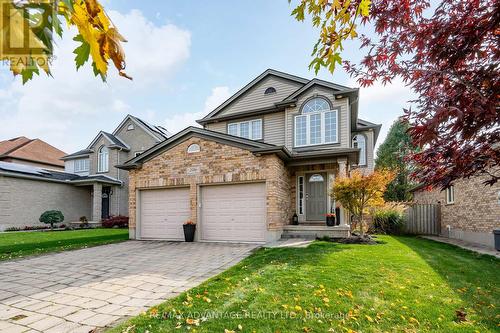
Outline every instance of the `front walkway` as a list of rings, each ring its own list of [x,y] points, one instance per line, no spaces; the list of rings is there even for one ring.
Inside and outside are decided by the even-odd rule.
[[[500,258],[500,252],[495,250],[494,248],[488,247],[484,245],[473,243],[468,242],[461,240],[451,238],[435,236],[422,236],[420,237],[440,242],[445,243],[453,245],[472,251],[482,254],[486,254]]]
[[[88,332],[97,327],[111,326],[125,317],[136,315],[153,305],[160,303],[164,300],[173,297],[230,267],[247,256],[256,246],[245,244],[192,243],[145,241],[129,241],[122,243],[102,246],[12,261],[0,262],[0,332],[52,332],[56,333],[77,332]]]

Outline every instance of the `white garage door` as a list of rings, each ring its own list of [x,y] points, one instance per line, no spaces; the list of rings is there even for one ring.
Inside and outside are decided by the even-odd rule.
[[[216,241],[227,241],[260,242],[265,241],[266,221],[266,196],[264,183],[253,183],[251,184],[223,185],[209,186],[202,187],[201,194],[201,200],[202,204],[201,209],[201,236],[203,240]]]
[[[190,213],[189,188],[180,188],[176,189],[140,190],[140,238],[179,240],[184,240],[182,225],[190,218]]]

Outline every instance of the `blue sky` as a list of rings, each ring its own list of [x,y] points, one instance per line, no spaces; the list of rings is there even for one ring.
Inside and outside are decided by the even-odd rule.
[[[133,82],[117,77],[114,69],[110,67],[110,78],[105,84],[93,77],[88,68],[75,72],[71,52],[75,45],[70,41],[75,31],[68,31],[63,40],[59,41],[54,66],[54,79],[42,76],[24,86],[19,83],[19,78],[14,79],[4,66],[0,68],[0,116],[4,121],[0,135],[0,140],[21,135],[40,138],[68,152],[86,147],[99,130],[111,131],[128,112],[175,132],[191,124],[220,103],[266,69],[271,68],[312,79],[315,73],[308,70],[311,50],[316,38],[316,32],[309,23],[297,23],[290,15],[292,8],[286,0],[220,1],[200,1],[106,0],[102,2],[115,23],[128,40],[125,50],[128,62],[127,73],[134,77]],[[410,99],[409,90],[397,82],[390,86],[377,85],[369,89],[362,89],[360,95],[360,117],[384,125],[380,141],[391,122],[401,114],[406,100]],[[357,86],[340,68],[333,76],[323,69],[317,77],[341,84]],[[356,41],[346,45],[345,58],[358,59],[360,54]]]

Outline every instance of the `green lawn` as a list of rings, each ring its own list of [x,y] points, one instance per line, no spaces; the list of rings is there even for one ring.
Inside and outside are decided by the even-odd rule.
[[[500,261],[492,257],[479,255],[448,245],[411,237],[397,237],[381,236],[382,245],[343,245],[317,241],[307,248],[261,249],[236,266],[213,278],[201,285],[115,328],[111,332],[208,332],[212,333],[237,332],[440,332],[498,332],[500,298],[499,285]],[[463,311],[466,321],[458,321],[456,311]]]
[[[19,257],[44,253],[68,250],[122,241],[128,239],[128,229],[88,229],[86,230],[64,231],[32,232],[14,232],[0,233],[0,260],[6,260]]]

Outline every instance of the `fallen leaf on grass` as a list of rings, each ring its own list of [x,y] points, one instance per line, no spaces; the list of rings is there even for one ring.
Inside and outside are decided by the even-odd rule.
[[[467,317],[466,319],[467,313],[462,309],[460,309],[455,311],[456,315],[456,321],[459,322],[463,322],[467,321]]]

